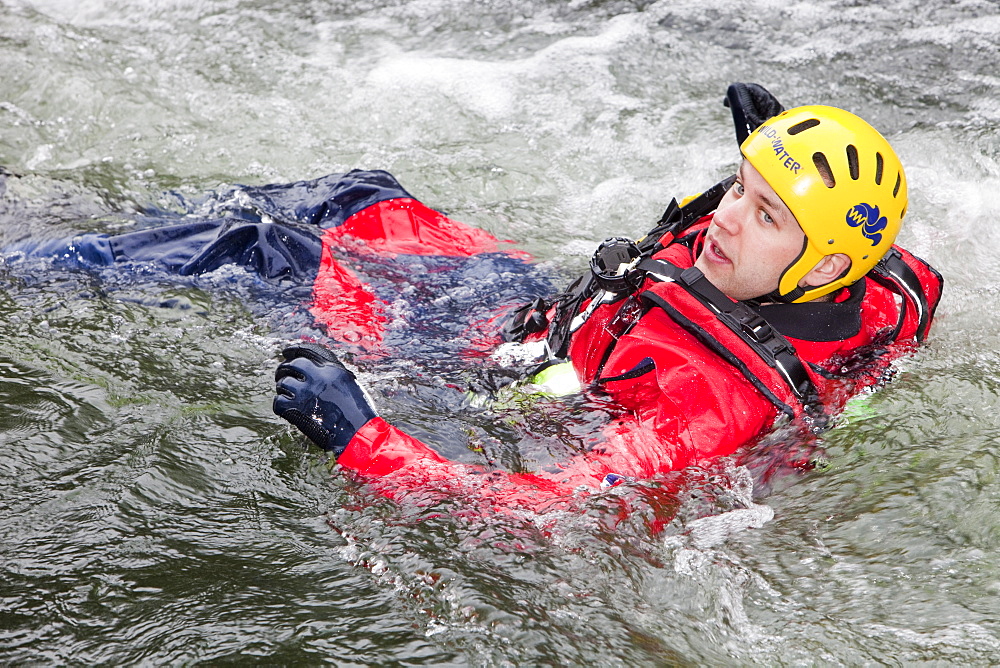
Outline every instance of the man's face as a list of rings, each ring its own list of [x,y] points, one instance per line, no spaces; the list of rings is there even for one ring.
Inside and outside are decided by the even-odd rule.
[[[748,161],[744,160],[737,174],[737,180],[721,201],[707,232],[704,247],[695,264],[711,283],[733,299],[742,300],[760,297],[777,289],[780,275],[799,255],[803,248],[804,234],[791,212],[759,173]]]

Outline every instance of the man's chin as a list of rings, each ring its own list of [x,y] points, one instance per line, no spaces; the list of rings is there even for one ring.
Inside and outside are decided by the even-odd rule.
[[[694,266],[702,272],[706,279],[716,287],[724,291],[725,293],[725,287],[726,281],[719,271],[709,263],[703,262],[696,262]]]
[[[717,270],[713,271],[714,267],[709,267],[709,272],[696,264],[695,266],[700,269],[707,280],[716,288],[732,299],[737,300],[745,300],[750,298],[743,295],[747,293],[747,288],[734,283],[725,273]]]

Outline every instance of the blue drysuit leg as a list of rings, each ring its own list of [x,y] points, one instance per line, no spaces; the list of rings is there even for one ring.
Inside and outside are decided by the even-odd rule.
[[[154,262],[178,275],[194,275],[212,271],[224,265],[236,265],[267,279],[276,280],[294,280],[310,284],[317,274],[322,247],[320,239],[310,230],[302,230],[280,223],[223,219],[155,228],[106,238],[114,262]]]
[[[355,170],[346,174],[336,174],[309,181],[253,187],[239,186],[214,197],[208,208],[209,219],[178,223],[179,215],[145,217],[146,229],[114,236],[87,234],[68,239],[23,243],[8,249],[35,257],[51,257],[57,261],[78,266],[107,266],[117,262],[152,262],[171,272],[183,275],[194,275],[212,271],[224,265],[236,265],[272,281],[290,280],[310,284],[317,274],[322,248],[318,230],[337,226],[362,209],[384,200],[410,196],[388,172]]]

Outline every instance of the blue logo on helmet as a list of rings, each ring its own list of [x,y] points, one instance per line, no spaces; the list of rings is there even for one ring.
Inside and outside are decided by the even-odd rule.
[[[862,227],[862,233],[864,237],[872,241],[872,246],[877,246],[882,239],[882,231],[887,225],[887,217],[881,216],[878,206],[873,206],[866,203],[855,204],[847,213],[845,222],[852,227]]]

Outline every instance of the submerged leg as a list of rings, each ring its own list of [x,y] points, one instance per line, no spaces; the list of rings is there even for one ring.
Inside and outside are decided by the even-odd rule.
[[[239,266],[270,280],[293,280],[308,284],[318,272],[323,246],[313,226],[323,229],[338,227],[355,214],[383,200],[411,197],[388,172],[356,170],[345,174],[335,174],[308,181],[252,187],[238,186],[208,200],[207,220],[174,223],[196,213],[191,211],[183,217],[171,213],[165,224],[119,235],[86,234],[67,239],[23,242],[7,249],[8,256],[20,253],[30,257],[47,257],[72,266],[96,267],[125,262],[150,262],[179,275],[194,275],[211,271],[228,264]]]
[[[236,220],[221,220],[178,225],[129,233],[108,238],[108,245],[115,262],[154,262],[179,275],[194,275],[212,271],[224,265],[236,265],[267,279],[276,280],[292,280],[305,283],[311,282],[318,270],[322,247],[320,239],[310,232],[273,222],[256,223]]]
[[[242,267],[264,278],[277,281],[292,280],[309,284],[318,272],[322,243],[316,235],[277,223],[254,223],[236,220],[215,220],[175,225],[112,236],[101,234],[85,234],[71,238],[22,243],[9,248],[5,254],[9,257],[50,258],[58,264],[84,268],[109,266],[116,263],[153,263],[172,273],[183,275],[194,275],[209,272],[227,264]]]

